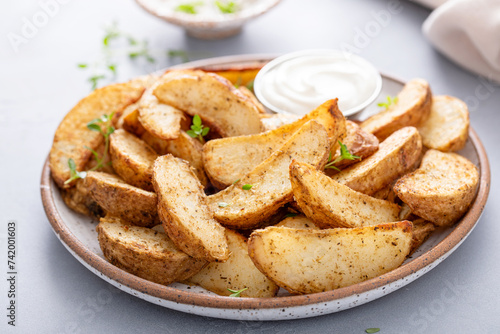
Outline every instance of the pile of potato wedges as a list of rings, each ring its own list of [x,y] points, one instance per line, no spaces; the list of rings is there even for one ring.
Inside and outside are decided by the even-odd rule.
[[[239,69],[211,72],[198,69],[168,70],[161,76],[152,75],[98,89],[80,101],[65,117],[57,129],[49,158],[52,176],[69,208],[100,221],[96,229],[103,254],[109,262],[128,272],[150,281],[166,285],[176,282],[200,286],[219,295],[249,297],[275,297],[281,287],[294,294],[308,294],[346,287],[384,274],[400,266],[408,256],[424,242],[436,227],[451,227],[463,216],[475,198],[479,179],[478,167],[455,152],[463,148],[468,138],[469,118],[467,106],[456,97],[433,96],[429,84],[423,79],[410,80],[402,89],[394,103],[361,123],[345,119],[334,96],[301,118],[268,113],[244,84],[252,80],[259,69]],[[93,131],[86,124],[104,115],[112,115],[107,138],[99,131]],[[209,128],[208,133],[193,135],[193,127]],[[202,126],[197,125],[195,118],[201,119]],[[344,158],[346,149],[352,158]]]

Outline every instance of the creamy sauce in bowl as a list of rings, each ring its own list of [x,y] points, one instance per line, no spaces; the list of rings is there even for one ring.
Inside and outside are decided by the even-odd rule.
[[[303,115],[311,111],[324,102],[333,98],[339,98],[339,106],[344,115],[351,115],[361,111],[377,97],[380,91],[382,82],[381,77],[375,67],[361,57],[353,55],[344,55],[341,51],[331,50],[307,50],[282,56],[275,59],[262,68],[256,78],[254,88],[258,99],[271,110],[280,113],[290,113],[298,115]]]

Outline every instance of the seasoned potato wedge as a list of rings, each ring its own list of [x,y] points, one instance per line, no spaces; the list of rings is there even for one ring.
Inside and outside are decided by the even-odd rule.
[[[419,218],[411,222],[413,225],[413,235],[412,248],[410,254],[416,250],[425,242],[435,229],[434,224],[422,218]]]
[[[277,224],[274,226],[281,227],[285,227],[299,229],[319,229],[314,223],[312,220],[307,217],[303,215],[296,215],[298,216],[293,216],[287,217],[281,221]]]
[[[266,131],[271,131],[276,129],[284,125],[292,123],[300,119],[300,116],[291,114],[261,114],[261,121],[264,127],[265,132]]]
[[[346,119],[346,135],[342,142],[347,148],[352,155],[358,156],[361,158],[353,160],[344,159],[332,165],[339,169],[343,169],[364,159],[370,156],[378,150],[379,142],[377,138],[372,134],[365,131],[357,124]],[[334,160],[341,155],[340,148],[339,148],[332,152],[332,160]]]
[[[61,189],[61,195],[63,200],[68,207],[73,210],[84,215],[97,219],[105,215],[104,209],[95,201],[90,192],[88,187],[83,179],[77,179],[75,182],[75,186],[70,188],[65,189]]]
[[[206,172],[213,184],[220,189],[232,184],[236,180],[246,175],[278,149],[302,126],[310,120],[314,119],[325,127],[329,136],[334,141],[345,134],[345,120],[343,115],[338,108],[337,99],[333,99],[326,102],[299,120],[290,124],[284,125],[275,130],[254,135],[225,138],[210,141],[205,144],[203,150],[203,160]]]
[[[116,84],[97,89],[81,100],[64,118],[58,127],[54,136],[53,144],[49,156],[49,160],[52,176],[57,185],[62,188],[67,188],[74,185],[74,181],[68,184],[64,182],[70,178],[70,169],[68,163],[69,158],[74,160],[77,171],[82,171],[92,154],[85,146],[95,150],[104,140],[102,135],[96,131],[92,131],[87,128],[87,123],[94,119],[99,118],[105,114],[109,115],[118,110],[122,110],[139,99],[144,91],[144,86],[130,82],[128,83]]]
[[[145,190],[152,191],[152,167],[154,162],[158,155],[150,146],[140,139],[122,129],[118,129],[110,137],[110,152],[112,164],[115,172],[123,178],[127,183]]]
[[[116,219],[110,219],[102,218],[96,229],[100,246],[105,258],[114,265],[128,272],[145,279],[159,284],[168,285],[175,281],[187,279],[203,268],[207,262],[203,260],[193,258],[180,251],[168,237],[165,233],[158,232],[144,227],[134,226],[119,223]]]
[[[277,293],[279,288],[274,282],[270,280],[256,268],[249,256],[247,242],[246,238],[234,231],[226,229],[226,234],[230,255],[227,261],[223,263],[217,262],[213,262],[209,264],[199,272],[190,278],[187,282],[189,284],[195,284],[220,295],[228,296],[232,294],[228,289],[237,290],[248,288],[240,294],[241,297],[254,297],[259,298],[274,297]]]
[[[249,241],[249,254],[258,269],[280,286],[292,293],[306,294],[326,291],[348,286],[379,276],[400,266],[410,251],[412,240],[412,222],[403,221],[359,228],[343,228],[320,230],[297,229],[282,227],[270,227],[252,232]]]
[[[157,195],[152,192],[146,191],[128,184],[117,176],[99,172],[92,171],[87,173],[85,180],[85,185],[89,190],[92,197],[104,210],[113,215],[128,221],[135,225],[149,227],[160,224],[157,213]]]
[[[390,136],[379,145],[379,149],[376,153],[365,159],[333,176],[332,178],[342,184],[346,185],[352,189],[368,195],[372,195],[412,169],[420,154],[422,147],[421,138],[416,128],[412,127],[407,127],[397,131]]]
[[[289,166],[292,160],[305,161],[318,168],[323,168],[329,153],[330,143],[327,132],[324,127],[315,120],[311,120],[296,132],[289,139],[283,146],[241,179],[226,189],[208,197],[210,206],[214,213],[214,217],[222,224],[229,228],[242,229],[252,229],[262,224],[265,220],[278,211],[279,208],[293,199],[292,189],[290,181]]]
[[[410,207],[412,212],[416,215],[430,221],[438,226],[451,226],[467,211],[475,196],[479,183],[479,173],[477,167],[471,162],[458,154],[441,152],[436,150],[428,150],[424,156],[420,168],[413,172],[404,176],[397,181],[394,190],[400,199]]]
[[[379,140],[383,140],[397,130],[407,126],[418,126],[429,117],[432,101],[432,94],[428,82],[422,79],[413,79],[407,83],[397,97],[397,102],[389,106],[388,109],[370,117],[361,124],[362,129],[375,135]]]
[[[241,86],[237,88],[241,93],[247,97],[251,103],[253,103],[261,115],[266,113],[265,107],[260,102],[253,93],[253,92],[249,90],[246,86]]]
[[[154,163],[153,184],[158,197],[158,212],[164,228],[171,239],[181,250],[194,257],[204,259],[211,262],[216,260],[223,261],[228,260],[229,252],[223,226],[213,219],[212,213],[206,203],[206,196],[203,191],[203,187],[187,162],[168,154],[158,158]]]
[[[177,139],[169,140],[163,140],[147,132],[140,122],[138,116],[138,112],[133,112],[124,119],[123,125],[126,130],[133,133],[139,137],[156,151],[159,155],[171,154],[189,162],[194,169],[197,177],[204,186],[208,185],[208,180],[203,166],[202,153],[203,145],[198,140],[191,137],[185,132],[181,130]]]
[[[432,102],[432,106],[429,118],[418,127],[418,129],[422,137],[422,142],[426,147],[446,152],[458,151],[464,147],[468,137],[469,125],[469,114],[467,105],[461,100],[457,98],[449,96],[434,96]]]
[[[152,87],[147,89],[140,101],[139,108],[139,118],[140,122],[148,132],[159,138],[167,140],[176,139],[179,135],[181,127],[181,120],[183,119],[184,115],[182,111],[167,104],[160,103],[153,92],[156,86],[162,82],[161,79]]]
[[[154,90],[154,94],[161,102],[181,110],[192,116],[197,114],[202,118],[203,122],[222,136],[237,136],[258,133],[262,130],[258,108],[226,79],[211,73],[193,70],[173,70],[163,75],[161,81]]]
[[[399,220],[400,207],[396,204],[386,201],[377,199],[367,195],[355,191],[350,188],[335,181],[320,171],[317,171],[314,166],[305,163],[294,161],[290,166],[291,180],[294,198],[303,213],[312,220],[319,228],[349,227],[360,227],[395,221]]]
[[[202,70],[212,72],[228,80],[234,85],[245,86],[251,83],[255,78],[258,73],[263,66],[259,65],[257,66],[253,66],[245,68],[236,68],[220,69],[213,71],[204,69]]]

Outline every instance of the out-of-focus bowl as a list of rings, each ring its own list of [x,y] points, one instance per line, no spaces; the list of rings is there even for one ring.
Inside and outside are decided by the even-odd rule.
[[[278,4],[281,0],[247,0],[233,1],[241,7],[235,13],[225,14],[218,12],[215,4],[215,0],[192,1],[188,0],[184,1],[166,0],[135,0],[141,7],[150,13],[170,23],[183,27],[190,36],[201,39],[222,39],[239,33],[246,22],[265,13]],[[203,4],[196,7],[207,6],[207,8],[195,14],[189,14],[175,9],[180,4],[191,4],[197,3]],[[227,3],[229,1],[219,0],[223,3]]]

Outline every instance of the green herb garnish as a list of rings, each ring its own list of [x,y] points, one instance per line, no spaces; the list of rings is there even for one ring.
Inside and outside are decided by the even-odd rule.
[[[197,138],[200,142],[205,143],[205,141],[203,137],[207,135],[209,133],[210,129],[210,128],[203,125],[200,117],[196,114],[193,118],[191,128],[190,126],[190,130],[187,131],[187,134],[193,138]]]
[[[381,102],[377,104],[377,106],[382,107],[383,107],[387,110],[390,106],[397,103],[398,101],[398,97],[391,98],[391,96],[387,96],[387,102]]]
[[[196,14],[197,12],[196,7],[204,4],[202,3],[204,2],[190,2],[192,3],[187,3],[178,5],[175,9],[177,11],[189,14]]]
[[[235,13],[238,9],[238,8],[237,4],[233,1],[231,1],[224,3],[220,1],[215,1],[215,3],[219,10],[224,14],[230,14]]]
[[[241,180],[239,179],[238,179],[234,181],[233,184],[235,184]]]
[[[245,190],[249,190],[254,186],[250,184],[246,184],[242,186],[242,189]]]
[[[92,153],[98,164],[89,171],[94,171],[105,166],[105,162],[107,154],[109,147],[109,137],[115,130],[111,123],[114,113],[114,112],[109,116],[105,114],[99,118],[92,120],[87,123],[87,128],[92,131],[100,132],[104,137],[105,141],[105,147],[104,152],[101,158],[95,150],[87,146],[83,146],[87,149]],[[88,173],[84,171],[80,172],[76,170],[76,165],[73,159],[69,157],[68,161],[68,165],[70,170],[70,178],[63,184],[67,184],[79,178],[84,179]]]
[[[246,88],[253,92],[254,88],[254,80],[249,81],[246,85]]]
[[[353,160],[360,159],[360,157],[355,155],[352,155],[344,144],[339,141],[338,142],[340,145],[340,149],[341,153],[339,157],[332,161],[332,155],[331,151],[328,160],[328,162],[325,167],[325,169],[334,169],[338,171],[340,171],[341,170],[334,166],[337,163],[343,160]]]
[[[169,58],[179,58],[183,61],[181,62],[187,62],[189,61],[189,57],[188,52],[187,52],[183,50],[169,50],[167,54]]]
[[[380,330],[380,328],[369,328],[364,331],[367,333],[378,333]]]
[[[240,297],[241,292],[242,292],[248,289],[249,288],[245,288],[240,290],[236,290],[230,289],[228,288],[227,290],[232,293],[229,297]]]

